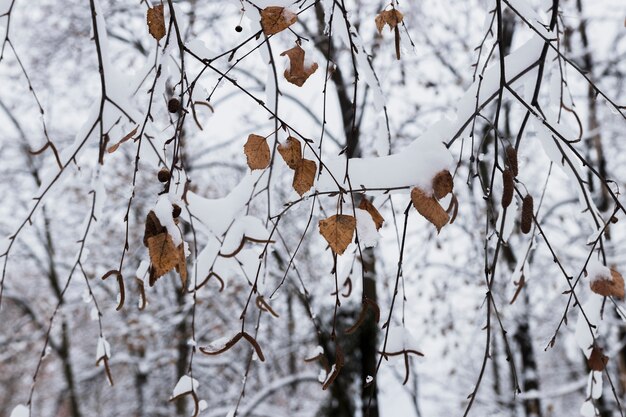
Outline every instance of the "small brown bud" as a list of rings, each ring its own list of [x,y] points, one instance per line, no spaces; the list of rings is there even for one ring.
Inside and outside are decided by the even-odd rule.
[[[172,213],[173,218],[178,218],[180,215],[182,210],[180,206],[174,203]]]
[[[506,153],[506,163],[510,169],[513,175],[513,177],[517,177],[519,173],[518,168],[517,150],[513,147],[511,146],[507,146],[505,153]]]
[[[521,231],[525,234],[529,233],[532,225],[533,219],[534,210],[533,206],[534,204],[533,199],[531,195],[526,195],[523,200],[522,206],[521,221]]]
[[[158,172],[157,177],[158,175],[158,179],[161,183],[165,183],[169,181],[171,176],[170,173],[170,171],[166,168],[164,167]]]
[[[173,98],[168,101],[168,111],[171,113],[177,113],[180,109],[180,103],[178,99],[174,98]]]
[[[503,192],[501,202],[502,208],[507,208],[511,204],[514,192],[514,178],[513,174],[509,168],[507,168],[502,172],[503,186]]]

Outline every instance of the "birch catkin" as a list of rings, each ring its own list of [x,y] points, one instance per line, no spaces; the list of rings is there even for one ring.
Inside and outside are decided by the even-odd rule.
[[[517,150],[513,147],[509,145],[506,149],[505,154],[506,152],[506,162],[511,171],[513,175],[513,177],[517,177],[519,173],[518,167]]]
[[[503,192],[501,202],[502,208],[507,208],[511,204],[513,196],[514,190],[514,176],[510,169],[506,168],[502,173],[503,185]]]
[[[521,221],[521,231],[525,234],[529,233],[532,225],[533,219],[534,208],[533,207],[534,203],[531,195],[526,195],[523,200],[522,206]]]

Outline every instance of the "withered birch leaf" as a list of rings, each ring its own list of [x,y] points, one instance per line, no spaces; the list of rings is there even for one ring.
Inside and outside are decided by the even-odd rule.
[[[313,63],[309,66],[305,66],[305,51],[298,44],[296,46],[281,53],[281,56],[286,56],[289,58],[290,64],[289,68],[284,71],[284,75],[287,81],[297,86],[301,87],[312,74],[318,69],[318,63]]]
[[[247,158],[247,164],[251,170],[260,169],[264,169],[268,167],[270,162],[270,151],[269,146],[265,138],[261,136],[253,134],[250,134],[246,143],[244,146],[244,152]]]
[[[154,211],[150,211],[147,216],[146,219],[144,236],[143,240],[144,246],[148,247],[148,238],[158,235],[162,233],[167,233],[166,227],[162,226],[159,220]]]
[[[449,222],[449,216],[436,199],[432,196],[430,196],[417,187],[414,187],[411,192],[411,199],[414,206],[419,213],[435,226],[438,232]]]
[[[139,125],[137,125],[133,130],[123,137],[120,141],[113,145],[108,148],[108,153],[112,153],[116,151],[121,144],[127,141],[134,136],[137,132]]]
[[[305,193],[310,190],[314,183],[317,170],[317,166],[315,162],[311,160],[306,159],[302,159],[300,163],[296,167],[293,180],[293,187],[296,192],[301,196]]]
[[[176,266],[176,269],[179,274],[181,280],[182,288],[186,288],[187,280],[187,270],[185,253],[184,248],[184,244],[182,243],[177,247],[178,257],[178,262]]]
[[[320,233],[325,239],[336,254],[341,255],[352,241],[356,226],[356,221],[354,217],[349,215],[334,215],[326,219],[319,221],[319,227]]]
[[[175,247],[171,237],[168,233],[161,233],[159,234],[148,238],[148,248],[154,276],[153,280],[155,281],[178,265],[180,261],[180,251]]]
[[[163,4],[147,9],[147,23],[149,32],[157,41],[161,39],[165,36],[166,31],[164,17]]]
[[[297,15],[293,12],[285,8],[277,6],[269,6],[260,11],[261,17],[261,25],[265,35],[273,35],[282,31],[290,26],[297,21]]]
[[[603,354],[603,349],[599,347],[594,346],[588,360],[588,365],[591,370],[600,372],[604,370],[608,362],[608,357]]]
[[[384,218],[383,217],[376,208],[367,198],[363,197],[360,203],[358,208],[367,211],[370,215],[375,224],[377,231],[381,228],[384,222]]]
[[[399,11],[395,9],[391,9],[393,10],[383,11],[378,14],[375,19],[376,27],[380,35],[386,23],[390,27],[391,31],[399,25],[403,20],[403,14]]]
[[[277,149],[283,159],[290,168],[295,170],[302,160],[302,153],[301,144],[299,140],[291,136],[289,136],[284,144],[279,144]]]
[[[436,174],[432,181],[434,195],[437,199],[441,199],[450,193],[453,189],[453,179],[451,174],[448,170],[443,170]]]
[[[611,277],[596,277],[591,279],[590,286],[591,290],[595,293],[604,296],[612,296],[623,300],[625,294],[624,285],[624,280],[621,274],[615,270],[611,268]]]

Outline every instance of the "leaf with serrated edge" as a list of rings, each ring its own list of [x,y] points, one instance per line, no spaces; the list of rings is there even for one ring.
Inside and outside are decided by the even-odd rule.
[[[247,164],[251,170],[260,169],[264,169],[268,167],[270,162],[270,150],[266,140],[264,137],[254,134],[250,134],[246,143],[244,146],[244,152],[247,158]]]
[[[295,170],[302,160],[302,149],[300,141],[296,138],[289,136],[284,144],[279,144],[277,149],[280,154],[285,162],[290,168]]]
[[[438,232],[449,222],[449,216],[434,197],[427,195],[424,191],[417,187],[414,187],[411,192],[411,199],[414,206],[419,213],[435,226]]]
[[[166,32],[165,23],[164,19],[163,4],[147,9],[147,23],[149,32],[157,41],[161,39],[165,36]]]
[[[317,166],[315,162],[311,160],[306,159],[302,159],[302,160],[295,170],[293,181],[293,187],[297,193],[301,196],[311,189],[313,185],[315,180],[315,176],[317,172]]]
[[[352,215],[334,215],[326,219],[319,221],[319,227],[320,233],[325,239],[336,254],[341,255],[352,241],[356,226],[356,220]]]
[[[265,35],[273,35],[284,30],[297,21],[297,15],[291,11],[283,7],[275,6],[269,6],[260,11],[261,17],[261,26]]]

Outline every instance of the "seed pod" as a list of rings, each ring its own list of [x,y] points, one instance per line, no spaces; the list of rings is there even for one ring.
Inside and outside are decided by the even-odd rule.
[[[179,205],[175,204],[173,206],[172,215],[174,219],[178,218],[180,215],[182,211],[181,207]]]
[[[532,225],[533,219],[534,208],[533,207],[533,199],[531,195],[526,195],[523,200],[522,206],[521,221],[521,231],[525,234],[529,233]]]
[[[242,32],[243,29],[241,25],[237,25],[235,28],[235,31],[238,32]]]
[[[158,172],[157,177],[158,175],[158,179],[161,183],[165,183],[170,180],[171,174],[170,176],[170,171],[166,168],[164,167]]]
[[[173,98],[168,101],[168,111],[171,113],[176,113],[179,111],[180,107],[180,103],[178,99],[174,98]]]
[[[509,145],[506,149],[505,154],[506,152],[506,162],[511,170],[513,177],[517,177],[519,173],[518,168],[517,150],[513,147]]]
[[[514,178],[513,174],[509,168],[507,168],[502,172],[503,186],[503,192],[501,202],[502,208],[507,208],[511,204],[513,196],[514,190]]]

